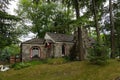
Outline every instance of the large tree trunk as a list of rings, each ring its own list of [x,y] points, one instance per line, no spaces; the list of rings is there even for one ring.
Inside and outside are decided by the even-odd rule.
[[[112,2],[113,1],[109,0],[109,4],[110,16],[110,20],[111,32],[111,58],[115,58],[115,54],[114,56],[115,50],[115,43],[114,39],[115,41],[114,36],[114,25],[112,12]]]
[[[92,0],[93,10],[94,17],[95,25],[97,36],[97,41],[99,42],[100,41],[100,37],[99,28],[98,21],[97,10],[96,5],[97,5],[95,1],[96,0]]]
[[[78,46],[77,44],[78,52],[79,60],[83,60],[84,58],[83,44],[82,35],[82,27],[80,26],[78,26],[78,31],[77,36],[78,36],[77,40]],[[80,16],[79,5],[78,0],[74,0],[74,3],[76,15],[76,19],[78,19]]]

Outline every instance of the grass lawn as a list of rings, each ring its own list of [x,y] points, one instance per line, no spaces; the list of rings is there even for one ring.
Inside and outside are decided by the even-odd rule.
[[[104,66],[100,66],[94,65],[89,64],[87,61],[79,61],[71,62],[63,64],[58,65],[57,63],[57,65],[47,64],[41,64],[28,67],[23,69],[17,70],[11,69],[8,71],[4,72],[0,72],[0,80],[114,80],[115,78],[120,76],[120,62],[119,62],[116,60],[109,60],[109,64]]]

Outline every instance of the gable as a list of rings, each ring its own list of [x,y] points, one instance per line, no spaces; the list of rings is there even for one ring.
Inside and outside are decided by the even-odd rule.
[[[46,33],[44,39],[47,40],[53,40],[51,41],[56,42],[51,38],[52,37],[47,34]]]

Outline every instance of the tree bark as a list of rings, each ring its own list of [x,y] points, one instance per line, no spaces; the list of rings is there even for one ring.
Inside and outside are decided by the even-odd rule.
[[[95,1],[96,0],[92,0],[93,7],[93,11],[95,24],[96,31],[97,35],[97,40],[99,44],[100,38],[99,28],[98,21],[97,12],[96,5],[97,5]]]
[[[114,34],[114,24],[112,11],[112,2],[113,1],[109,0],[109,4],[110,16],[110,21],[111,33],[111,58],[115,58],[115,54],[114,56],[115,50],[115,42],[114,39],[115,41],[114,37],[115,39]]]
[[[78,36],[77,40],[78,46],[77,44],[78,50],[78,52],[79,60],[83,60],[84,58],[83,44],[82,35],[82,27],[80,26],[78,26],[78,31],[77,36]],[[76,19],[78,19],[80,17],[80,13],[78,0],[74,0],[74,3],[76,15]]]

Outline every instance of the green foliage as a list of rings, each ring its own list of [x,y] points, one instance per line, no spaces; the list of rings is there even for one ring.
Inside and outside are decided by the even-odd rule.
[[[24,20],[26,20],[32,24],[30,28],[29,26],[27,27],[31,29],[28,29],[34,33],[36,33],[38,37],[44,37],[44,34],[47,32],[51,32],[66,33],[68,34],[71,33],[72,29],[70,25],[69,27],[71,19],[71,17],[70,19],[72,11],[66,12],[64,10],[61,6],[63,6],[59,4],[58,6],[57,4],[53,2],[49,3],[43,2],[45,1],[40,1],[37,5],[34,3],[32,3],[32,0],[20,0],[18,7],[19,5],[19,7],[17,11],[18,15],[22,18],[23,18],[23,20],[24,22],[21,24],[24,26],[23,24],[27,24],[25,23],[24,23],[25,21]]]
[[[79,12],[81,12],[80,16],[76,21],[75,18],[76,17],[74,13],[75,11],[75,6],[74,1],[76,0],[59,0],[61,1],[53,0],[19,0],[19,3],[17,12],[19,16],[23,19],[21,23],[22,26],[24,26],[26,27],[22,28],[24,32],[31,31],[37,34],[37,37],[43,37],[46,32],[52,32],[69,34],[73,32],[76,27],[81,27],[79,26],[86,28],[86,29],[94,38],[98,37],[95,35],[97,35],[96,33],[104,35],[104,40],[103,40],[106,46],[110,47],[111,46],[110,35],[111,27],[109,26],[110,22],[108,17],[110,16],[105,14],[109,14],[108,7],[110,6],[106,5],[107,0],[86,0],[82,1],[83,0],[78,0]],[[120,50],[120,29],[119,25],[120,27],[119,21],[120,23],[119,16],[120,18],[119,5],[120,5],[118,0],[116,0],[113,5],[114,5],[113,9],[115,26],[115,48],[118,53]],[[70,57],[75,59],[76,55],[77,54],[69,54],[73,56]],[[96,22],[96,26],[97,24],[99,30],[97,31],[96,32],[97,26],[95,30],[95,22]],[[11,42],[9,41],[0,41],[4,44],[7,42]],[[25,23],[26,22],[31,23],[31,25],[30,26]],[[93,1],[95,2],[95,5],[93,7]],[[97,21],[94,21],[94,20],[96,16],[96,20]],[[76,34],[75,36],[77,36]],[[2,37],[1,39],[3,39]]]
[[[15,45],[13,44],[4,48],[3,52],[5,52],[5,51],[11,55],[15,55],[20,53],[20,46],[19,45]]]
[[[12,44],[13,43],[18,43],[19,40],[17,39],[19,36],[19,34],[16,29],[17,29],[15,26],[16,22],[19,20],[21,20],[15,16],[9,15],[8,13],[0,11],[0,27],[1,25],[0,30],[0,46],[1,44],[0,49],[2,49],[6,46],[8,46]]]
[[[45,60],[34,60],[26,62],[22,62],[13,64],[10,66],[16,70],[22,69],[27,67],[36,65],[48,63],[47,62],[46,58]]]
[[[115,51],[117,55],[118,53],[117,57],[120,56],[120,26],[119,28],[120,24],[120,10],[119,12],[120,8],[120,3],[119,2],[114,4],[115,10],[115,16],[114,14],[115,18],[114,24],[115,26],[115,48],[116,46]]]
[[[13,66],[10,66],[16,70],[22,69],[30,66],[32,64],[28,63],[20,62],[22,63],[18,63],[11,65]]]
[[[22,69],[27,67],[36,65],[45,64],[51,64],[55,65],[62,64],[66,63],[70,61],[68,57],[65,57],[61,58],[50,58],[42,60],[34,60],[26,62],[22,62],[13,64],[10,66],[16,70]]]
[[[0,57],[0,61],[5,61],[9,62],[9,60],[10,56],[19,54],[20,52],[20,47],[17,45],[9,45],[11,46],[6,46],[1,52]]]
[[[95,44],[94,47],[89,50],[88,59],[90,62],[90,63],[98,65],[102,65],[107,63],[107,59],[109,58],[108,48],[103,45],[99,44]]]
[[[19,35],[19,33],[17,33],[16,29],[17,29],[15,25],[17,24],[15,23],[21,19],[16,16],[11,15],[6,12],[7,6],[7,5],[10,3],[8,2],[12,0],[3,0],[4,1],[0,1],[0,49],[2,49],[7,46],[11,45],[12,43],[16,43],[20,40],[17,39]]]
[[[10,56],[10,55],[6,50],[5,52],[1,52],[0,57],[0,61],[7,62],[8,64]]]

